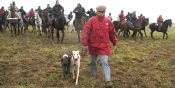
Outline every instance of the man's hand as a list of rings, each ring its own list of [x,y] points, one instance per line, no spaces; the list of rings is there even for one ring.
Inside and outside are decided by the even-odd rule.
[[[88,46],[83,46],[83,51],[87,51],[88,50]]]
[[[83,55],[86,55],[88,50],[88,46],[84,46],[83,45],[82,50]]]

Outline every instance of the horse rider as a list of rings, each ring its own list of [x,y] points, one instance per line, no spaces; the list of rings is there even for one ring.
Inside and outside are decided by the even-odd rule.
[[[9,5],[8,10],[12,11],[11,10],[11,8],[14,8],[16,17],[19,18],[20,18],[19,14],[17,14],[17,10],[18,12],[19,10],[16,5],[14,0],[11,5],[10,3],[10,7]],[[7,17],[8,18],[12,17],[11,16],[11,12],[10,11]]]
[[[52,12],[52,8],[51,8],[50,4],[47,4],[47,5],[46,9],[45,9],[49,16],[51,16]]]
[[[41,6],[38,6],[38,9],[35,10],[35,12],[36,10],[41,18],[42,12]]]
[[[160,32],[162,24],[163,20],[162,15],[158,15],[160,16],[157,18],[158,29]]]
[[[21,14],[23,20],[26,21],[24,18],[25,18],[26,14],[26,12],[24,10],[22,5],[21,8],[19,10]]]
[[[125,22],[125,18],[124,11],[122,9],[119,15],[119,19],[121,23],[121,25]]]
[[[89,10],[85,13],[89,14],[89,18],[93,17],[91,16],[96,16],[96,13],[95,12],[91,7],[90,10]]]
[[[140,13],[140,16],[138,16],[138,20],[142,22],[145,18],[142,13],[141,15]]]
[[[3,16],[5,13],[6,12],[3,6],[2,6],[0,10],[0,16]]]
[[[72,12],[71,11],[68,15],[69,22],[72,20],[73,16]]]
[[[135,23],[133,22],[137,20],[136,14],[136,11],[133,11],[131,14],[131,19],[130,19],[132,23]]]
[[[64,8],[61,4],[60,6],[59,0],[56,0],[56,4],[54,5],[52,11],[53,9],[53,15],[55,19],[56,17],[55,21],[57,18],[64,17]]]
[[[83,16],[85,16],[85,12],[86,12],[84,8],[84,6],[83,8],[79,2],[77,5],[77,7],[74,7],[76,8],[72,11],[75,13],[75,18],[74,22],[76,22],[77,19],[79,21],[80,19],[81,23],[83,23],[84,25]]]
[[[35,18],[35,13],[33,9],[32,7],[28,14],[29,16],[29,20],[31,23],[31,20]]]
[[[112,17],[111,13],[109,13],[108,18],[112,21],[113,20]]]

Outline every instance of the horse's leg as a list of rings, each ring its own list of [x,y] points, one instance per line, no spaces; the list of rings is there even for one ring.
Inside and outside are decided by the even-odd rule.
[[[151,30],[151,34],[150,32],[151,36],[151,38],[154,39],[153,34],[154,31]]]
[[[54,28],[52,26],[51,30],[51,34],[52,40],[54,40],[54,36],[53,38],[54,34]]]
[[[144,30],[145,37],[147,37],[145,29]]]
[[[11,23],[10,26],[11,36],[13,36],[13,33],[14,29],[13,31],[13,25]]]
[[[14,25],[13,23],[13,29],[16,37],[17,34],[16,31],[16,24]]]
[[[133,32],[131,36],[132,36],[133,39],[137,33],[136,29],[135,31],[134,29]]]
[[[60,35],[59,34],[59,29],[56,29],[57,41],[59,42]]]
[[[79,43],[80,41],[80,30],[77,30],[78,38]]]
[[[137,31],[140,33],[141,37],[142,40],[143,37],[143,32],[142,34],[141,30]]]
[[[17,26],[18,30],[17,28],[18,32],[18,37],[21,31],[20,30],[20,23],[17,23]]]
[[[64,29],[65,28],[61,29],[62,35],[61,43],[62,41],[63,43],[64,37]]]
[[[165,33],[163,31],[163,39],[165,39]]]
[[[168,39],[168,33],[164,33],[166,34],[166,39]]]

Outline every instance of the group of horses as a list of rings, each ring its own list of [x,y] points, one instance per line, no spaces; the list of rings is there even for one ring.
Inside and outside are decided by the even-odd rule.
[[[35,16],[34,18],[30,18],[29,16],[22,17],[21,13],[20,12],[15,10],[14,7],[12,7],[2,16],[0,16],[0,30],[5,30],[7,26],[8,27],[11,33],[11,36],[15,35],[16,36],[21,34],[25,34],[26,30],[27,30],[29,25],[31,25],[33,29],[32,31],[36,31],[37,33],[37,35],[42,35],[43,33],[50,38],[51,37],[53,41],[54,37],[54,30],[56,30],[56,35],[57,41],[63,42],[65,33],[64,31],[66,24],[67,26],[69,21],[67,21],[64,15],[58,16],[49,15],[46,10],[42,10],[41,12],[41,16],[38,12],[39,11],[35,11]],[[73,24],[77,33],[78,40],[80,41],[80,32],[84,24],[86,19],[83,19],[83,22],[79,20],[74,20]],[[9,19],[8,16],[8,15],[10,15]],[[59,33],[61,30],[61,34]]]
[[[142,20],[138,19],[133,20],[129,20],[133,18],[126,19],[126,20],[122,22],[120,21],[113,21],[114,26],[119,36],[122,32],[124,34],[122,35],[126,38],[129,38],[130,32],[130,30],[134,32],[132,33],[131,37],[133,38],[136,38],[137,35],[140,35],[142,40],[143,36],[143,33],[141,31],[143,30],[146,37],[147,37],[146,32],[146,26],[148,26],[148,24],[151,31],[151,38],[154,39],[153,34],[153,32],[157,31],[158,32],[162,32],[163,34],[163,39],[168,39],[168,35],[167,31],[169,26],[170,28],[172,24],[172,20],[170,19],[165,20],[162,24],[160,30],[157,28],[159,28],[157,24],[158,23],[153,23],[149,24],[149,18],[145,18],[145,16]],[[138,33],[140,34],[137,34]]]
[[[39,15],[37,11],[35,11],[35,18],[29,20],[29,18],[28,16],[24,17],[23,18],[20,12],[16,12],[14,8],[12,7],[11,6],[10,11],[6,12],[4,15],[0,16],[0,31],[4,30],[2,29],[7,27],[10,29],[11,33],[11,35],[16,35],[14,36],[21,34],[25,34],[25,32],[28,28],[29,25],[32,25],[33,30],[37,30],[36,31],[38,35],[42,35],[42,33],[44,33],[50,38],[54,39],[54,30],[56,30],[56,33],[57,41],[59,41],[63,42],[65,33],[64,30],[65,25],[69,25],[68,24],[64,15],[59,16],[55,17],[49,15],[46,10],[42,10],[41,15],[41,16]],[[146,30],[145,32],[146,27],[149,23],[149,18],[145,18],[141,20],[137,19],[133,20],[130,20],[133,18],[128,18],[128,19],[122,22],[118,21],[113,21],[114,26],[119,36],[122,33],[125,38],[129,38],[131,31],[130,33],[131,29],[133,32],[131,36],[134,38],[136,38],[138,32],[142,39],[143,36],[143,33],[140,31],[143,30],[146,37]],[[168,19],[163,22],[160,30],[158,30],[159,28],[157,24],[158,23],[152,23],[148,26],[151,30],[151,38],[155,38],[153,36],[153,32],[155,31],[162,32],[163,34],[163,39],[168,39],[168,35],[167,31],[169,26],[170,28],[172,24],[172,20],[170,19]],[[87,20],[86,17],[83,17],[83,21],[82,23],[82,19],[75,19],[73,23],[74,27],[77,32],[78,41],[80,42],[80,33],[82,29],[83,26]],[[10,14],[11,18],[7,18],[7,14],[8,15]],[[59,32],[60,30],[62,34],[62,38]],[[10,28],[9,26],[10,23]],[[17,16],[18,14],[18,18]]]

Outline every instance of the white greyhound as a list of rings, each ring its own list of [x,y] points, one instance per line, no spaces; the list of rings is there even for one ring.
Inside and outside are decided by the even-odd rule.
[[[75,79],[75,70],[76,72],[76,81],[75,85],[78,85],[79,72],[80,68],[80,57],[81,59],[79,51],[72,51],[71,65],[71,68],[73,79]]]

